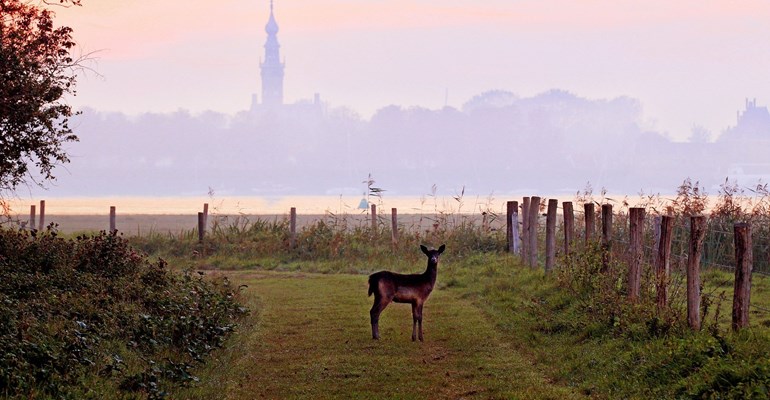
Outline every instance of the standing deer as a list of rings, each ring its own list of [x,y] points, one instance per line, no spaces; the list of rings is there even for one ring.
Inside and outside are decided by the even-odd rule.
[[[370,311],[373,339],[379,339],[378,323],[380,314],[391,302],[404,303],[410,303],[412,306],[413,324],[412,341],[416,341],[419,327],[419,340],[423,342],[422,319],[423,306],[435,285],[440,254],[446,249],[442,243],[438,250],[429,250],[423,245],[419,246],[428,259],[427,269],[421,274],[401,274],[388,271],[381,271],[370,275],[368,280],[369,284],[368,295],[374,294],[374,303]]]

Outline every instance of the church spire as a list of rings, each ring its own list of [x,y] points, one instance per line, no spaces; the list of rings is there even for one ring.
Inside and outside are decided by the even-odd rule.
[[[279,28],[274,16],[273,7],[273,1],[270,1],[270,16],[265,28],[267,35],[267,39],[264,46],[265,50],[264,62],[261,63],[262,96],[263,104],[270,106],[277,106],[283,104],[283,87],[284,65],[280,60],[280,45],[277,39],[277,35]]]

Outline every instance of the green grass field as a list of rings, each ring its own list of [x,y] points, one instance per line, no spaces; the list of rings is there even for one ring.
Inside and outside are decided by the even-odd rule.
[[[200,373],[203,385],[174,394],[177,398],[240,399],[267,398],[415,398],[495,398],[558,399],[581,398],[575,391],[550,381],[529,358],[522,356],[516,349],[518,345],[503,336],[492,321],[457,290],[437,289],[425,306],[424,326],[426,338],[424,343],[411,342],[411,314],[409,305],[391,304],[383,313],[380,324],[382,340],[372,341],[369,320],[370,298],[366,297],[366,275],[330,275],[243,271],[228,274],[235,280],[249,286],[245,293],[252,309],[257,310],[224,349]]]
[[[116,234],[65,240],[51,233],[29,236],[22,232],[4,231],[2,260],[6,319],[2,339],[7,360],[22,360],[0,377],[17,385],[6,396],[22,399],[45,393],[89,394],[104,398],[250,399],[255,398],[701,398],[767,398],[770,386],[770,350],[768,278],[753,276],[751,328],[735,333],[729,329],[731,273],[704,270],[704,293],[728,293],[721,305],[711,301],[700,332],[691,332],[686,325],[681,290],[673,290],[670,309],[656,310],[653,282],[646,273],[640,303],[628,303],[624,290],[622,262],[602,270],[600,245],[583,247],[579,257],[562,260],[552,275],[522,265],[519,258],[502,252],[477,248],[499,248],[498,233],[463,229],[429,233],[448,245],[439,267],[438,283],[424,310],[425,343],[412,343],[410,306],[393,304],[381,315],[381,341],[371,340],[366,275],[380,269],[417,273],[425,268],[425,259],[413,243],[424,238],[403,235],[404,246],[394,247],[365,232],[346,236],[321,224],[301,233],[297,250],[287,251],[282,231],[271,224],[222,236],[208,246],[211,256],[199,253],[199,243],[137,242],[148,248],[170,248],[179,254],[171,265],[190,286],[163,287],[162,261],[148,260]],[[96,301],[82,302],[84,282],[114,283],[101,275],[128,279],[114,288],[98,286],[88,290]],[[235,292],[212,302],[203,282],[227,283]],[[51,364],[58,373],[47,381],[30,378]],[[203,341],[212,333],[232,332],[218,349],[219,340]],[[45,349],[43,363],[28,350]],[[190,352],[188,335],[201,349]],[[246,315],[232,301],[238,301],[251,311]],[[112,296],[132,287],[137,294]],[[80,343],[90,340],[84,350],[66,343]],[[226,312],[202,303],[225,305]],[[74,290],[81,290],[80,296],[60,295]],[[207,270],[204,278],[189,267]],[[22,313],[15,311],[21,304],[29,309]],[[176,347],[157,347],[162,342]]]
[[[553,274],[546,275],[541,266],[531,269],[504,251],[506,242],[500,219],[492,215],[487,225],[464,215],[439,213],[414,225],[399,225],[399,243],[392,243],[389,221],[382,218],[374,229],[368,220],[330,214],[301,226],[295,237],[289,234],[286,218],[263,219],[235,218],[213,223],[205,241],[199,242],[194,228],[171,234],[152,229],[145,235],[125,235],[134,249],[127,252],[132,260],[146,253],[150,260],[165,259],[174,270],[205,271],[209,278],[226,276],[245,290],[233,296],[252,312],[237,316],[238,329],[219,348],[181,369],[178,362],[161,371],[146,355],[146,373],[137,376],[134,370],[113,370],[101,393],[110,393],[113,384],[138,381],[126,398],[152,398],[167,393],[170,398],[193,399],[309,398],[616,398],[767,399],[770,391],[770,278],[755,273],[752,280],[750,327],[734,333],[730,328],[733,274],[713,267],[732,264],[729,230],[732,221],[749,217],[744,213],[720,213],[710,220],[715,235],[704,242],[712,257],[703,269],[703,329],[695,333],[687,327],[682,269],[684,229],[678,229],[677,262],[672,264],[668,307],[656,306],[656,281],[649,253],[643,268],[641,296],[636,303],[627,300],[625,253],[620,239],[608,266],[603,263],[606,253],[597,241],[575,245],[572,256],[559,255]],[[404,272],[421,272],[426,264],[418,245],[448,245],[439,268],[437,286],[425,307],[425,343],[412,343],[410,306],[394,303],[381,315],[381,341],[371,340],[366,275],[382,269]],[[61,271],[81,271],[81,262],[62,246],[47,252],[55,232],[32,239],[9,241],[7,256],[14,260],[20,252],[13,246],[30,247],[34,264],[25,257],[6,265],[9,277],[26,265],[29,279],[46,278],[54,260],[69,260]],[[755,216],[755,268],[766,261],[768,237],[765,220]],[[95,273],[124,264],[119,252],[113,261],[93,263]],[[103,359],[89,370],[88,379],[101,380]],[[25,296],[40,293],[24,286],[12,293]],[[19,329],[7,329],[7,343],[15,343]],[[188,291],[159,291],[186,300]],[[617,218],[618,238],[624,237],[625,220]],[[195,331],[197,325],[181,315],[177,320]],[[39,318],[43,330],[57,331]],[[19,323],[23,328],[30,320],[21,315]],[[90,390],[91,384],[77,386],[75,390]],[[7,318],[13,320],[13,308],[8,306]],[[166,354],[150,351],[155,360]],[[57,299],[50,296],[38,299],[43,302]],[[106,245],[106,254],[116,253]]]
[[[515,257],[498,254],[478,254],[442,260],[437,287],[425,307],[425,343],[412,343],[410,306],[392,303],[381,316],[381,341],[371,340],[368,310],[372,299],[366,296],[366,274],[313,274],[301,270],[324,270],[323,261],[314,266],[304,262],[292,272],[249,270],[218,272],[248,286],[243,295],[253,312],[221,351],[215,352],[212,360],[196,372],[202,383],[173,394],[177,398],[485,398],[541,399],[586,398],[766,398],[768,345],[767,314],[752,312],[752,328],[736,333],[729,332],[730,297],[721,306],[718,326],[692,333],[678,319],[668,323],[639,309],[616,308],[610,304],[588,303],[569,293],[554,277],[521,265]],[[755,276],[757,304],[767,304],[767,279]],[[708,282],[723,282],[730,274],[712,271],[707,274]],[[618,316],[608,315],[601,307],[631,313]],[[703,325],[712,327],[713,305]]]

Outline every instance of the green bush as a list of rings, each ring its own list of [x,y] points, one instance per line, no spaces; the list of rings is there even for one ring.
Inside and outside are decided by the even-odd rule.
[[[152,398],[162,397],[172,386],[191,382],[197,379],[188,372],[193,364],[200,361],[234,329],[237,318],[247,311],[237,303],[237,290],[225,279],[210,282],[191,270],[181,274],[171,271],[162,259],[152,263],[120,236],[105,233],[68,239],[61,238],[53,231],[31,232],[0,229],[0,385],[4,396],[12,398],[48,397],[67,398],[124,396],[132,393]]]

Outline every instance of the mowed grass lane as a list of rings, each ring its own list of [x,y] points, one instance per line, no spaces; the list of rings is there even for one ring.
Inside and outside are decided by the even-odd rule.
[[[174,398],[241,399],[266,398],[415,398],[484,398],[563,399],[580,397],[569,389],[551,384],[506,342],[485,317],[469,302],[458,297],[448,290],[435,290],[424,309],[425,342],[411,342],[411,307],[404,304],[391,304],[383,313],[380,321],[381,341],[372,341],[368,314],[372,298],[367,296],[366,276],[255,272],[231,272],[232,279],[249,286],[245,293],[252,309],[257,310],[222,351],[199,374],[204,382],[200,386],[175,394]]]

